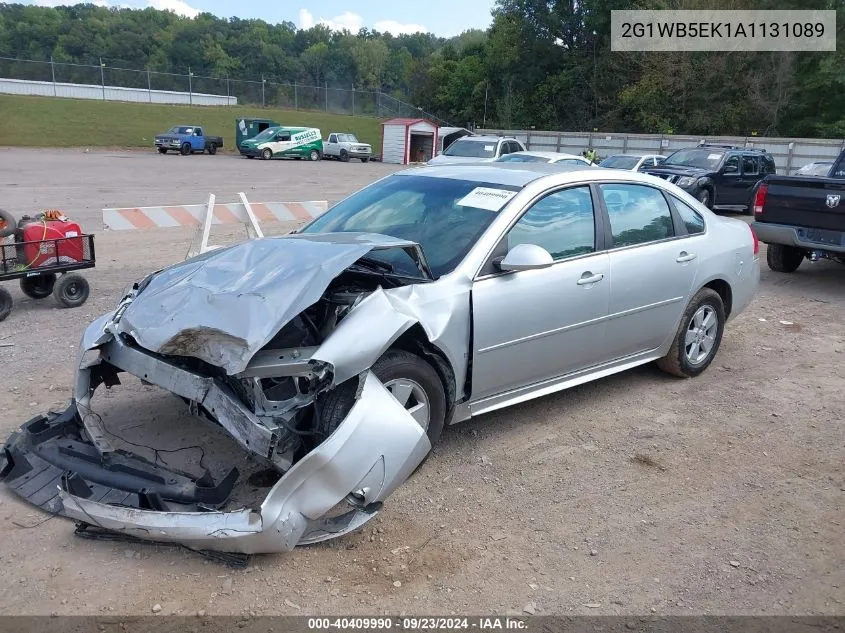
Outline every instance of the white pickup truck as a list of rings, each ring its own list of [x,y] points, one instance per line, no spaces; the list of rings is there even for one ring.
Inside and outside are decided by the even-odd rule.
[[[348,133],[331,133],[326,141],[323,145],[323,158],[333,158],[341,161],[346,162],[351,158],[357,158],[366,163],[370,158],[372,153],[372,149],[370,145],[365,143],[359,142],[354,134]]]

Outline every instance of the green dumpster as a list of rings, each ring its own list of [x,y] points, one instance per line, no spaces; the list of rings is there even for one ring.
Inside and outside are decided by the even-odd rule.
[[[236,145],[241,151],[241,143],[245,140],[253,138],[263,131],[270,127],[275,127],[280,125],[279,123],[269,119],[251,118],[242,118],[236,118]]]

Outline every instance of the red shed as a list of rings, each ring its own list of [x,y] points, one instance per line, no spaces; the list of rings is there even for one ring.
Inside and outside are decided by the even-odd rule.
[[[395,118],[382,122],[381,160],[386,163],[401,164],[407,164],[415,162],[426,162],[436,155],[436,151],[439,127],[426,119],[400,118]]]

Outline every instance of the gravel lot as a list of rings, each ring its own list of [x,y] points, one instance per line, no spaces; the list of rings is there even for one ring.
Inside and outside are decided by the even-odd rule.
[[[149,614],[158,603],[162,614],[213,614],[398,613],[421,614],[535,612],[539,614],[844,614],[845,593],[845,451],[843,369],[845,267],[820,262],[785,276],[765,270],[756,302],[727,328],[720,355],[703,377],[686,381],[673,379],[648,366],[448,428],[434,455],[361,532],[340,540],[280,555],[255,557],[247,570],[232,570],[176,548],[84,541],[74,536],[71,522],[41,514],[0,489],[0,614]],[[78,338],[89,320],[113,306],[123,288],[152,269],[182,259],[191,233],[180,229],[102,234],[99,211],[103,206],[200,203],[211,190],[224,202],[244,190],[252,201],[327,199],[332,202],[393,169],[381,164],[248,161],[229,156],[162,157],[151,153],[0,150],[0,205],[16,214],[60,207],[97,236],[98,267],[86,273],[93,290],[87,305],[72,311],[56,309],[53,300],[28,301],[14,283],[7,284],[17,303],[0,329],[0,374],[5,392],[1,436],[50,407],[66,407]],[[109,423],[129,432],[143,419],[163,421],[189,445],[209,431],[188,418],[175,400],[131,385],[108,395]]]

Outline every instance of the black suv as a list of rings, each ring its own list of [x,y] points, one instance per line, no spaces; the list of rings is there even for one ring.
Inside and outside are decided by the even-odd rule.
[[[730,146],[702,144],[696,147],[681,149],[668,156],[659,167],[641,167],[641,171],[667,180],[688,192],[710,209],[717,210],[741,211],[751,215],[753,206],[752,195],[757,183],[768,175],[777,173],[773,157],[763,149],[753,149]]]

